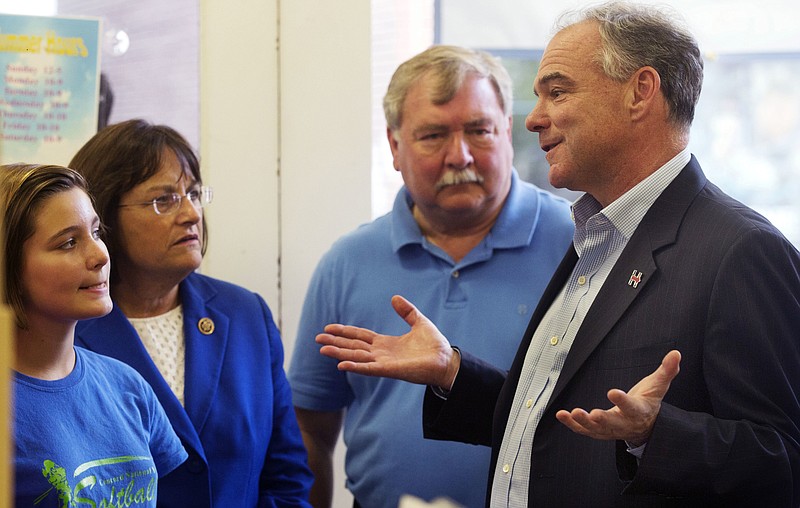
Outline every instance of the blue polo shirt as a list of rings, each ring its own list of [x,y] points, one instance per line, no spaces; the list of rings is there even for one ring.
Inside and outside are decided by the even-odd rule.
[[[405,188],[400,189],[391,212],[338,239],[320,261],[314,273],[305,300],[289,371],[295,407],[318,411],[336,411],[347,408],[344,423],[347,486],[362,506],[396,508],[403,493],[429,500],[445,496],[467,507],[484,506],[490,456],[490,448],[452,442],[425,440],[422,435],[422,403],[425,387],[395,380],[369,377],[338,371],[335,360],[322,356],[314,339],[328,323],[340,323],[372,329],[384,334],[399,335],[408,332],[408,326],[393,310],[389,300],[397,293],[407,298],[427,316],[452,343],[503,369],[509,368],[531,314],[551,276],[572,241],[574,227],[567,201],[525,182],[513,171],[509,196],[490,234],[458,263],[423,237],[411,213],[411,198]]]

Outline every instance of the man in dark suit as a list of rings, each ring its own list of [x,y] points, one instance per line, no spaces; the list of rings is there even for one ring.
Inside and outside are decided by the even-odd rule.
[[[725,194],[708,181],[687,147],[694,109],[702,84],[702,62],[696,42],[688,32],[654,7],[611,3],[582,12],[555,35],[545,52],[533,86],[540,99],[525,123],[537,134],[550,164],[549,179],[554,185],[587,192],[572,205],[576,226],[574,241],[545,291],[508,373],[500,371],[463,351],[457,351],[413,305],[397,295],[391,302],[412,331],[395,338],[344,325],[330,325],[317,338],[323,354],[339,359],[341,370],[398,378],[429,385],[424,404],[425,436],[493,446],[488,507],[561,506],[601,507],[714,506],[800,507],[800,253],[764,218]]]

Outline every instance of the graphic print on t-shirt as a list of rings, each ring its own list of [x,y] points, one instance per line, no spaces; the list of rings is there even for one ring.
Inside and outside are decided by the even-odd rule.
[[[46,489],[34,502],[36,507],[49,496],[57,495],[59,508],[89,507],[99,508],[149,506],[156,497],[157,473],[151,457],[143,456],[121,456],[90,461],[78,466],[73,474],[72,482],[68,477],[65,468],[48,459],[43,461],[42,476],[51,487],[42,487]],[[142,469],[137,469],[132,463],[142,461]]]

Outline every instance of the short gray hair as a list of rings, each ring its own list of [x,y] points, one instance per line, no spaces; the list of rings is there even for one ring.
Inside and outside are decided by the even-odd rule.
[[[500,105],[506,116],[511,116],[513,104],[512,81],[508,72],[497,58],[487,52],[448,45],[434,45],[401,64],[394,73],[383,101],[384,112],[388,128],[395,130],[402,124],[402,109],[409,90],[423,76],[433,76],[435,80],[432,92],[433,102],[440,105],[449,102],[459,90],[467,76],[474,75],[488,79],[494,88]]]
[[[612,1],[580,11],[566,13],[559,19],[558,28],[564,28],[580,22],[597,22],[603,45],[598,52],[597,61],[607,76],[618,81],[625,81],[638,69],[645,66],[651,66],[657,71],[661,79],[661,89],[669,106],[669,117],[676,125],[688,129],[694,118],[695,108],[701,91],[703,78],[703,63],[697,41],[687,28],[683,26],[679,16],[649,5]]]

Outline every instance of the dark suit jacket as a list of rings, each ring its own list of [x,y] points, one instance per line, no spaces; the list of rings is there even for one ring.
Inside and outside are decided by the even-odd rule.
[[[135,368],[150,383],[189,455],[187,461],[172,473],[158,480],[158,507],[194,508],[209,507],[306,506],[312,477],[306,463],[306,454],[294,414],[289,387],[284,373],[282,343],[268,307],[260,296],[237,286],[194,273],[181,282],[180,295],[183,307],[186,352],[184,409],[156,367],[131,324],[117,307],[105,317],[79,323],[76,333],[76,344],[127,363]],[[210,334],[201,333],[199,324],[208,317],[215,327]]]
[[[694,157],[650,208],[622,253],[578,331],[534,438],[529,489],[530,506],[623,507],[691,506],[794,507],[800,506],[800,254],[768,221],[720,191],[706,179]],[[424,405],[425,436],[493,446],[493,472],[525,356],[534,331],[578,260],[572,247],[558,268],[533,315],[510,371],[506,374],[462,351],[462,367],[446,402],[428,390]],[[673,348],[682,352],[681,370],[667,394],[640,463],[624,450],[624,443],[594,440],[572,432],[554,418],[558,409],[608,408],[607,389],[628,389],[657,368],[665,354]],[[644,274],[636,288],[628,284],[633,269]]]

